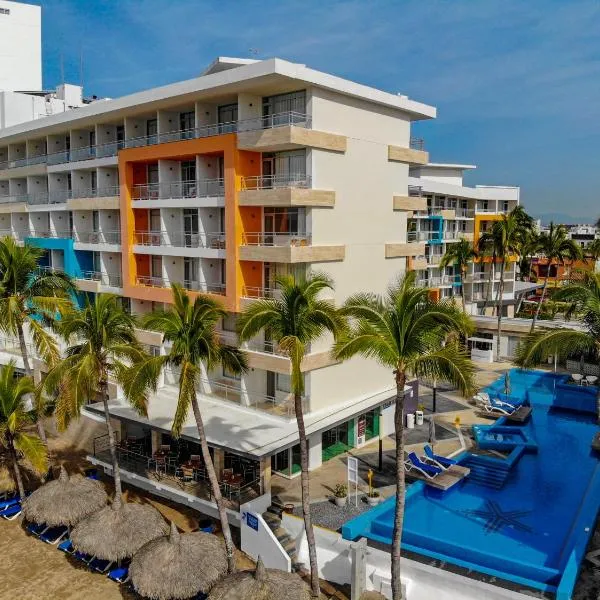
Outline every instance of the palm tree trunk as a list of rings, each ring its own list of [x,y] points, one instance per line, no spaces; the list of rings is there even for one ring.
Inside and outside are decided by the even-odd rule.
[[[503,303],[504,281],[504,276],[506,259],[503,259],[501,265],[500,281],[499,285],[498,296],[498,310],[497,321],[498,321],[497,330],[496,360],[500,362],[500,343],[502,331],[502,321]]]
[[[313,597],[318,598],[320,594],[316,545],[311,517],[310,504],[308,445],[304,421],[302,398],[299,393],[294,393],[294,405],[299,437],[301,468],[301,481],[302,503],[303,517],[309,553],[309,559],[311,575],[311,592]]]
[[[542,290],[542,294],[539,302],[533,317],[530,333],[533,333],[536,325],[536,322],[539,317],[542,305],[544,301],[548,282],[548,277],[545,277],[544,284]]]
[[[198,432],[202,454],[206,470],[210,483],[213,496],[217,505],[223,535],[225,543],[229,574],[234,573],[236,569],[234,551],[234,546],[225,506],[221,493],[217,476],[207,442],[202,418],[195,391],[192,397],[192,406]]]
[[[463,312],[466,313],[466,303],[465,299],[464,280],[464,273],[462,268],[461,267],[459,278],[460,276],[461,293],[461,297]]]
[[[487,282],[486,297],[484,303],[483,311],[485,315],[485,310],[489,304],[492,296],[493,286],[495,279],[495,260],[493,256],[492,259],[490,269],[490,277]]]
[[[121,506],[122,502],[122,486],[120,474],[120,469],[118,461],[116,440],[110,416],[108,404],[108,383],[106,379],[102,379],[100,383],[100,391],[103,403],[109,443],[109,450],[111,455],[115,492],[113,503],[115,509]]]
[[[397,388],[395,412],[394,416],[396,445],[396,500],[391,554],[392,596],[393,600],[402,600],[401,565],[401,545],[403,526],[405,498],[404,443],[403,439],[404,423],[404,407],[406,376],[405,372],[397,370],[395,375]]]
[[[23,482],[18,461],[17,455],[12,438],[13,437],[8,433],[8,445],[9,453],[11,457],[13,464],[14,477],[18,492],[21,499],[25,499],[25,491]]]
[[[21,324],[18,324],[17,328],[20,347],[26,375],[33,379],[33,371],[30,366],[28,352],[25,340],[23,328]],[[39,438],[47,448],[47,438],[43,423],[43,415],[38,415],[36,423]]]

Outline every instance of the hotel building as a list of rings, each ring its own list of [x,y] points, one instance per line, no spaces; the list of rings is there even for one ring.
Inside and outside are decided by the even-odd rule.
[[[256,299],[276,296],[275,276],[286,273],[325,272],[336,284],[330,298],[339,304],[356,291],[384,292],[426,248],[407,237],[409,213],[398,203],[398,197],[409,198],[410,167],[429,163],[422,141],[411,138],[411,122],[436,117],[434,107],[278,59],[258,61],[220,58],[195,79],[89,105],[0,129],[0,232],[46,250],[42,268],[63,270],[74,278],[81,293],[117,293],[132,314],[144,314],[171,302],[170,283],[179,282],[192,293],[205,292],[222,302],[229,314],[222,324],[223,339],[236,345],[235,316]],[[255,471],[256,492],[269,490],[271,471],[293,477],[298,471],[298,438],[290,395],[290,361],[271,340],[260,337],[245,345],[251,370],[240,378],[221,369],[203,374],[200,401],[217,469],[241,460]],[[392,432],[393,375],[370,361],[358,358],[339,365],[330,356],[331,339],[325,337],[312,345],[302,365],[306,387],[305,407],[312,470],[336,454]],[[166,371],[146,420],[130,409],[114,385],[110,409],[123,439],[141,440],[140,454],[148,455],[168,439],[177,396],[177,372]],[[139,339],[157,354],[168,351],[159,334],[139,330]],[[158,490],[156,481],[124,466],[124,478]],[[97,440],[93,461],[108,468],[103,440]],[[182,435],[191,445],[197,437],[191,419]],[[84,410],[88,418],[101,419],[101,407],[92,404]],[[209,511],[210,500],[186,496],[188,501]]]

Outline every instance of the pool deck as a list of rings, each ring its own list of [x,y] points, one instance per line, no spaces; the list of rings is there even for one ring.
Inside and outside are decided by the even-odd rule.
[[[413,479],[422,481],[429,486],[444,491],[448,490],[453,487],[470,474],[470,469],[459,465],[454,465],[431,479],[426,477],[419,473],[414,471],[407,473],[407,479]]]

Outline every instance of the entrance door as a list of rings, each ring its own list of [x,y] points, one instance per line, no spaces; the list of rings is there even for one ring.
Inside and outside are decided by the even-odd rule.
[[[261,184],[263,188],[273,188],[274,171],[275,165],[274,166],[275,159],[272,157],[264,157],[262,163],[262,179]]]
[[[199,247],[199,226],[198,209],[184,209],[183,219],[184,217],[184,243],[185,247]]]
[[[267,371],[267,398],[275,398],[276,376],[275,372]]]

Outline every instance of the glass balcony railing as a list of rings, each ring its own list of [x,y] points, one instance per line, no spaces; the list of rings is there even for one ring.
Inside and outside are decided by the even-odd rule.
[[[269,232],[259,232],[255,233],[244,233],[242,237],[242,245],[257,246],[282,246],[286,247],[293,246],[307,246],[311,245],[311,235],[303,233],[291,233]]]
[[[134,237],[136,245],[151,246],[156,246],[192,248],[221,249],[225,249],[226,245],[225,237],[225,233],[221,232],[199,233],[173,232],[165,231],[136,231]]]
[[[214,197],[224,197],[224,181],[221,177],[216,179],[207,179],[195,181],[183,181],[163,183],[157,183],[133,186],[132,200],[146,200],[169,199]]]

